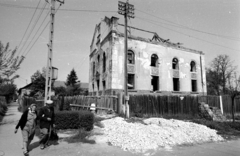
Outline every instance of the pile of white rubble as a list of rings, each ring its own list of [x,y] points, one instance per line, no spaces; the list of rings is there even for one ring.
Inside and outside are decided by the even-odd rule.
[[[218,135],[216,131],[205,126],[189,122],[186,122],[172,119],[168,120],[161,118],[151,118],[143,120],[144,124],[136,122],[134,123],[126,122],[123,118],[119,117],[101,121],[104,125],[103,129],[106,136],[107,135],[108,140],[112,145],[121,147],[122,149],[138,153],[138,152],[143,153],[149,150],[155,150],[159,147],[168,148],[175,145],[191,144],[216,141],[221,141],[224,139]]]

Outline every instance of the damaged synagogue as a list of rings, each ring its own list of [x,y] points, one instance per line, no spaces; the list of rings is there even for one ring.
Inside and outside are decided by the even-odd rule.
[[[131,35],[128,35],[127,74],[128,72],[128,92],[165,94],[164,95],[172,94],[171,95],[179,94],[183,95],[196,94],[201,95],[206,94],[206,79],[205,68],[204,53],[200,51],[184,47],[179,43],[173,43],[168,39],[161,38],[157,33],[153,33],[151,39]],[[123,25],[118,23],[119,19],[115,17],[110,18],[106,17],[100,21],[100,23],[96,25],[90,47],[89,66],[89,95],[112,95],[124,91],[124,33],[119,31]],[[136,28],[139,31],[145,31],[140,29]]]

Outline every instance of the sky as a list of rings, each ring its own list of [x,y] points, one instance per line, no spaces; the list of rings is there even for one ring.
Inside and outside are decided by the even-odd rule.
[[[207,68],[210,62],[219,55],[225,54],[229,56],[234,65],[238,66],[238,72],[240,73],[240,0],[143,0],[129,0],[129,3],[134,5],[135,11],[135,18],[130,20],[128,24],[131,26],[155,32],[162,38],[167,39],[175,43],[180,42],[185,47],[201,51],[205,54],[205,60]],[[89,74],[89,61],[90,47],[95,27],[105,16],[109,17],[114,16],[119,18],[119,23],[124,24],[123,16],[117,13],[118,7],[118,0],[67,0],[64,4],[59,7],[60,2],[56,2],[56,9],[53,44],[53,66],[58,68],[58,81],[66,81],[68,73],[74,68],[77,74],[78,78],[81,82],[88,82]],[[13,82],[20,88],[31,82],[31,76],[38,70],[40,70],[47,65],[47,59],[49,36],[49,25],[47,25],[50,19],[48,5],[45,0],[0,0],[0,40],[3,44],[10,43],[10,49],[18,48],[17,56],[26,56],[17,73],[21,76]],[[131,35],[151,38],[153,34],[144,34],[132,29]],[[38,5],[41,9],[46,6],[44,10],[40,9],[35,10]]]

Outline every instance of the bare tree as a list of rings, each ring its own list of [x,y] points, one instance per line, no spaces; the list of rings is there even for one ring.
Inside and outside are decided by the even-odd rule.
[[[233,73],[228,80],[227,91],[228,89],[228,94],[232,95],[231,96],[232,104],[232,117],[234,123],[235,121],[235,117],[234,113],[235,115],[234,107],[235,103],[235,99],[239,94],[240,96],[240,75],[238,78],[236,73],[235,71],[234,75]]]
[[[231,61],[229,56],[227,55],[219,55],[211,62],[210,66],[211,67],[207,69],[207,80],[208,90],[211,89],[218,95],[225,94],[227,93],[227,83],[231,76],[236,71],[237,67],[235,66],[233,66],[233,61]]]

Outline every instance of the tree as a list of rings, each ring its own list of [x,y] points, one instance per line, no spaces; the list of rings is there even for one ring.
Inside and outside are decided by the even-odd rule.
[[[70,73],[71,74],[68,74],[66,83],[65,83],[67,86],[66,90],[67,94],[73,95],[74,94],[80,94],[81,90],[80,85],[80,81],[76,81],[78,80],[78,78],[74,69],[72,69]]]
[[[232,74],[229,80],[228,78],[228,87],[227,85],[228,94],[232,95],[231,96],[232,106],[232,117],[234,123],[235,121],[235,114],[234,116],[235,112],[234,111],[235,99],[239,94],[240,96],[240,75],[238,78],[236,73],[233,74],[233,75]]]
[[[32,93],[31,91],[30,96],[34,96],[37,92],[39,92],[43,94],[44,94],[45,88],[46,79],[45,79],[44,75],[44,71],[45,71],[43,67],[42,71],[41,73],[38,69],[31,77],[32,85],[31,84]]]
[[[206,74],[207,82],[207,88],[209,93],[212,94],[219,95],[228,93],[227,92],[227,83],[231,76],[236,70],[237,66],[233,66],[233,62],[230,59],[228,55],[219,55],[211,62],[210,66],[207,70]]]
[[[71,74],[68,74],[66,83],[64,83],[68,86],[72,86],[73,87],[77,82],[78,78],[74,69],[75,68],[73,68],[70,73]]]
[[[0,86],[0,94],[1,96],[5,96],[8,103],[9,103],[10,99],[13,98],[13,97],[16,93],[17,88],[16,85],[11,83],[12,84],[5,83],[1,83]]]
[[[15,50],[10,50],[9,47],[9,43],[6,44],[6,46],[3,45],[1,41],[0,42],[0,76],[2,77],[6,77],[6,79],[13,81],[13,79],[17,78],[16,75],[14,77],[13,75],[19,68],[24,58],[22,55],[22,57],[16,56],[18,57],[15,57],[17,50],[17,48],[13,49]],[[10,78],[10,76],[13,76],[13,78]]]
[[[55,92],[55,95],[63,95],[67,94],[67,91],[65,87],[61,86],[59,87],[55,87],[53,88]]]

